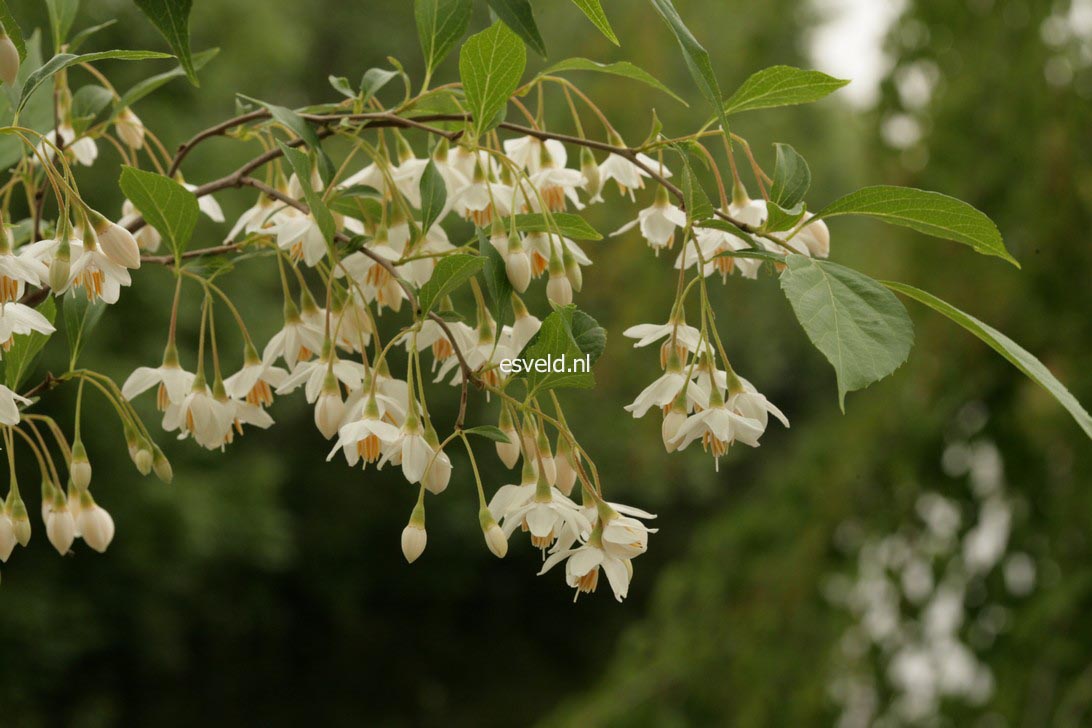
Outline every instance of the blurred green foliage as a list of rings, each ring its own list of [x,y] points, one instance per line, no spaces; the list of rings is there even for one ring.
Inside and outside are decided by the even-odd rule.
[[[114,514],[119,532],[108,553],[57,558],[37,521],[33,543],[5,565],[0,614],[0,710],[9,725],[285,724],[484,725],[539,721],[548,725],[829,725],[836,714],[825,687],[845,616],[822,598],[823,580],[852,566],[837,537],[847,524],[864,533],[884,533],[911,517],[916,495],[927,488],[967,498],[939,466],[945,444],[962,435],[959,413],[968,402],[983,403],[990,416],[984,430],[1004,453],[1007,482],[1022,504],[1012,537],[1035,557],[1041,576],[1037,591],[1014,606],[1007,630],[983,653],[998,681],[992,702],[971,714],[951,708],[953,725],[1082,725],[1092,708],[1087,672],[1092,658],[1090,544],[1092,457],[1086,438],[1057,404],[976,340],[911,302],[918,342],[907,365],[886,381],[848,398],[846,417],[838,413],[832,372],[807,343],[772,278],[715,286],[722,331],[734,365],[789,414],[792,430],[772,430],[760,451],[734,450],[716,475],[705,457],[662,453],[656,418],[633,422],[620,408],[658,371],[655,355],[632,350],[619,334],[628,324],[665,319],[672,295],[665,258],[655,259],[631,236],[599,242],[580,303],[611,331],[594,392],[564,399],[604,474],[609,495],[660,513],[650,552],[640,560],[629,600],[621,606],[602,593],[573,603],[559,573],[535,577],[538,555],[522,542],[499,562],[482,545],[465,455],[452,451],[456,474],[449,492],[429,504],[429,551],[412,567],[405,566],[397,541],[416,494],[390,472],[362,474],[323,460],[327,448],[300,397],[281,398],[272,410],[277,427],[247,434],[224,455],[165,441],[177,475],[171,487],[136,475],[105,406],[91,410],[84,428],[100,502]],[[813,169],[812,207],[865,183],[894,183],[941,190],[968,200],[995,217],[1023,271],[962,248],[860,221],[833,224],[833,258],[870,273],[927,287],[1009,334],[1048,364],[1083,402],[1092,401],[1090,354],[1092,179],[1088,67],[1058,86],[1044,81],[1044,67],[1065,50],[1044,44],[1039,28],[1055,7],[1046,2],[913,0],[887,39],[893,63],[876,110],[861,114],[830,100],[814,107],[742,115],[734,126],[769,161],[774,140],[792,143]],[[233,2],[197,4],[191,25],[195,49],[222,47],[195,90],[178,80],[136,108],[169,147],[233,112],[236,92],[291,106],[329,99],[328,74],[356,77],[393,54],[418,78],[422,68],[408,2]],[[691,110],[641,85],[588,75],[584,85],[631,142],[645,137],[654,107],[670,134],[690,130],[705,113],[667,30],[644,4],[605,4],[623,47],[613,48],[565,2],[535,6],[552,59],[634,60],[692,101]],[[709,49],[726,92],[766,64],[802,64],[805,29],[819,19],[800,2],[678,1],[679,9]],[[84,362],[119,378],[161,356],[170,293],[166,271],[142,270],[89,342]],[[279,326],[279,295],[274,272],[252,264],[226,280],[255,334],[264,339]],[[161,48],[162,41],[125,1],[84,2],[80,26],[118,18],[93,47]],[[184,167],[189,181],[201,182],[244,162],[252,148],[221,139],[196,151]],[[120,206],[111,149],[81,180],[92,204],[109,211]],[[939,80],[926,106],[907,109],[897,81],[908,67],[931,63]],[[880,132],[892,113],[912,113],[925,134],[905,151],[889,148]],[[590,209],[596,227],[613,231],[631,214],[628,204]],[[107,69],[121,89],[159,68],[115,64]],[[513,478],[482,445],[483,478],[495,487]],[[44,27],[44,9],[14,3],[24,27]],[[229,219],[253,202],[250,192],[221,195]],[[445,423],[458,407],[454,389],[429,405]],[[492,422],[497,406],[474,401],[469,422]],[[70,412],[73,390],[49,393],[44,405]],[[214,243],[224,231],[202,221],[196,237]],[[197,310],[184,310],[181,330],[196,331]],[[569,123],[559,101],[549,122],[560,129]],[[454,78],[450,60],[437,79]]]

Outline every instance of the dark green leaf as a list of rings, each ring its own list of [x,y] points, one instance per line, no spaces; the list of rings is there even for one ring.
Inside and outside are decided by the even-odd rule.
[[[767,218],[762,228],[763,232],[771,233],[791,230],[800,222],[806,211],[805,206],[802,202],[790,209],[785,209],[770,200],[767,204]]]
[[[78,135],[85,131],[92,123],[103,109],[107,107],[113,99],[113,94],[104,87],[94,84],[90,84],[80,88],[73,94],[71,104],[71,112],[72,124],[74,131]]]
[[[84,343],[99,321],[106,308],[106,304],[101,299],[97,299],[93,302],[88,301],[87,297],[72,288],[64,298],[62,305],[66,338],[69,344],[70,360],[73,365],[77,362]]]
[[[507,275],[505,261],[496,248],[489,240],[486,231],[480,228],[477,232],[481,257],[485,259],[482,274],[485,280],[489,303],[490,312],[498,327],[502,327],[512,322],[514,317],[511,298],[514,289]]]
[[[501,121],[509,98],[517,88],[526,63],[526,50],[522,42],[502,22],[496,22],[489,28],[469,38],[460,50],[459,67],[466,98],[466,107],[473,117],[472,124],[476,135],[481,135]]]
[[[460,253],[440,258],[430,278],[420,289],[418,296],[418,305],[422,314],[427,314],[434,305],[478,273],[484,265],[484,259],[480,256]]]
[[[579,216],[571,213],[553,213],[551,217],[553,224],[552,226],[542,213],[527,213],[515,215],[516,229],[522,232],[553,232],[574,240],[601,240],[603,236]]]
[[[988,216],[967,203],[941,193],[896,186],[873,186],[860,189],[837,200],[817,213],[814,219],[853,214],[872,216],[890,224],[907,227],[929,235],[966,244],[981,254],[999,257],[1019,267],[1019,263],[1008,252],[998,228]]]
[[[889,288],[931,307],[969,331],[993,349],[1030,379],[1048,391],[1069,413],[1087,435],[1092,439],[1092,416],[1053,374],[1033,355],[999,331],[927,292],[902,283],[881,281]]]
[[[861,389],[889,375],[905,361],[913,343],[913,327],[905,309],[895,296],[874,280],[856,271],[833,263],[791,253],[785,259],[788,268],[781,274],[781,287],[809,338],[835,368],[842,411],[846,392]]]
[[[4,353],[4,380],[7,387],[13,390],[17,390],[31,370],[40,352],[53,334],[43,334],[35,331],[25,335],[17,335],[13,337],[10,349]],[[53,296],[47,296],[36,310],[46,318],[51,324],[55,322],[56,312],[56,305]]]
[[[694,170],[686,145],[673,145],[672,149],[678,153],[683,163],[680,180],[683,196],[684,206],[688,220],[694,222],[708,219],[714,217],[714,209],[708,195],[704,189]],[[705,161],[704,155],[697,157]]]
[[[120,189],[141,213],[146,221],[158,231],[167,242],[178,259],[189,243],[198,215],[198,203],[193,193],[171,178],[123,165],[119,181]]]
[[[526,45],[536,51],[542,57],[546,58],[546,51],[544,43],[534,18],[532,6],[528,0],[486,0],[496,16],[500,19],[522,39]]]
[[[599,63],[583,58],[569,58],[553,65],[542,71],[539,76],[556,74],[571,71],[593,71],[627,78],[638,81],[663,92],[667,94],[684,105],[687,105],[685,101],[649,73],[629,62],[623,61],[605,64]]]
[[[84,63],[91,63],[101,60],[126,60],[130,61],[152,59],[171,58],[169,54],[147,51],[136,51],[115,50],[78,55],[66,53],[56,55],[29,76],[24,83],[19,101],[15,113],[21,111],[34,91],[46,80],[58,72],[73,65]]]
[[[193,86],[199,85],[190,50],[188,22],[193,0],[134,0],[135,4],[149,19],[165,38],[179,60]]]
[[[514,377],[525,381],[529,392],[540,392],[547,389],[560,388],[594,388],[595,381],[592,372],[574,371],[576,363],[585,361],[585,355],[573,337],[573,318],[577,308],[572,305],[557,308],[543,320],[541,327],[520,353],[519,358],[525,361],[543,360],[552,363],[564,358],[564,371],[555,372],[522,371]]]
[[[723,251],[713,256],[713,259],[723,257],[735,257],[751,259],[756,259],[779,264],[785,264],[785,256],[754,248],[756,249],[734,250],[729,250]]]
[[[607,332],[594,318],[578,309],[573,312],[571,327],[572,333],[577,346],[585,355],[589,355],[592,365],[596,362],[605,350],[607,339]]]
[[[510,443],[509,439],[498,427],[491,425],[482,425],[462,430],[463,433],[477,435],[502,443]]]
[[[443,178],[431,158],[425,168],[420,181],[421,206],[422,222],[421,220],[422,234],[426,233],[439,216],[446,203],[447,197],[446,186]]]
[[[794,148],[787,144],[775,143],[776,155],[774,176],[770,192],[770,199],[785,209],[794,207],[803,200],[810,186],[811,180],[810,170],[804,158],[796,152]]]
[[[415,0],[415,16],[418,34],[425,61],[426,75],[430,77],[443,58],[450,52],[467,31],[472,13],[472,0]]]
[[[599,0],[573,0],[574,3],[600,31],[603,35],[616,45],[620,45],[619,41],[612,28],[601,6]]]
[[[849,81],[835,78],[814,70],[805,70],[789,66],[781,65],[764,69],[751,75],[724,105],[724,113],[729,114],[758,109],[795,105],[817,101],[849,83]]]

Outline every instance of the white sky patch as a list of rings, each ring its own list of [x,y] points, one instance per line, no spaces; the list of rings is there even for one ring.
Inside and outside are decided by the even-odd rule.
[[[808,50],[816,69],[851,82],[841,93],[846,101],[859,108],[868,108],[877,101],[880,80],[890,68],[890,59],[882,52],[883,41],[892,24],[904,10],[905,0],[811,0],[826,20],[812,29],[808,38]]]

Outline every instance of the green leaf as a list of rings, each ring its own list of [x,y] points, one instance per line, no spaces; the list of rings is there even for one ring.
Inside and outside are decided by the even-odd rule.
[[[120,189],[141,213],[147,223],[152,225],[167,242],[177,259],[181,256],[190,240],[198,217],[198,202],[193,193],[171,178],[123,165],[119,181]]]
[[[193,0],[134,0],[135,4],[149,19],[165,38],[179,60],[188,78],[194,86],[200,86],[190,51],[188,22]]]
[[[430,77],[439,64],[466,33],[472,14],[472,0],[415,0],[415,17],[418,34],[425,61],[426,76]]]
[[[600,31],[604,36],[617,46],[620,45],[619,41],[612,28],[601,6],[599,0],[573,0],[573,2],[588,18]]]
[[[775,143],[776,156],[774,177],[771,185],[770,200],[786,209],[794,207],[803,200],[810,186],[811,180],[810,170],[804,158],[796,152],[794,148],[787,144]]]
[[[431,157],[423,172],[420,182],[421,205],[422,223],[421,221],[422,234],[426,233],[439,216],[444,208],[447,198],[446,185],[442,176],[436,167]]]
[[[111,19],[99,24],[85,28],[72,37],[68,42],[67,50],[74,53],[87,40],[95,34],[117,23],[116,19]]]
[[[520,371],[515,377],[525,381],[529,392],[539,392],[546,389],[563,388],[594,388],[595,381],[592,372],[573,371],[575,362],[585,360],[585,354],[578,345],[573,334],[573,323],[576,307],[571,305],[557,308],[543,320],[541,327],[520,353],[519,358],[526,361],[537,360],[557,360],[564,356],[565,371],[557,372]]]
[[[328,75],[328,81],[332,88],[347,97],[352,99],[357,97],[357,93],[352,87],[346,77],[340,76]]]
[[[12,16],[5,0],[0,0],[0,26],[12,41],[16,48],[18,56],[21,61],[25,59],[27,51],[24,39],[19,26]]]
[[[689,105],[685,101],[652,75],[632,63],[624,61],[604,64],[595,62],[585,58],[576,57],[567,59],[559,62],[542,71],[538,76],[549,75],[571,71],[589,71],[603,73],[627,78],[638,81],[663,92],[667,94],[685,106]]]
[[[607,339],[607,332],[594,318],[578,309],[573,312],[571,329],[575,342],[582,353],[589,355],[592,365],[596,362],[605,350]]]
[[[542,57],[546,57],[545,45],[534,18],[532,6],[528,0],[487,0],[488,4],[498,18],[521,38],[526,45],[534,50]]]
[[[118,111],[134,104],[172,80],[187,75],[184,67],[180,65],[172,70],[147,78],[137,83],[121,95],[120,99],[116,102],[115,107]],[[195,71],[201,69],[214,57],[219,53],[219,48],[212,48],[193,55],[192,64]]]
[[[526,50],[522,42],[503,23],[495,22],[491,27],[470,37],[462,47],[459,60],[460,75],[465,92],[467,109],[473,116],[472,124],[475,134],[480,136],[502,120],[497,118],[506,108],[508,100],[517,87],[526,63]]]
[[[966,244],[981,254],[999,257],[1019,267],[1019,263],[1008,252],[998,228],[989,217],[966,202],[940,193],[896,186],[873,186],[860,189],[837,200],[818,212],[813,219],[852,214],[872,216],[890,224],[906,227],[936,237]]]
[[[35,90],[46,80],[61,70],[80,63],[91,63],[101,60],[125,60],[129,61],[153,59],[171,58],[169,54],[147,51],[112,50],[78,55],[66,53],[56,55],[30,75],[26,80],[23,86],[19,101],[15,109],[16,113],[20,112]]]
[[[391,80],[400,75],[400,71],[377,68],[371,68],[364,73],[361,83],[362,104],[367,104],[375,94]]]
[[[4,355],[4,382],[9,389],[16,390],[30,372],[40,352],[52,335],[34,331],[26,335],[17,335],[13,338],[11,347]],[[36,310],[46,318],[51,324],[55,322],[56,312],[56,305],[53,296],[47,296]]]
[[[704,98],[712,104],[723,129],[728,132],[728,123],[724,112],[722,95],[708,53],[686,26],[671,0],[651,0],[652,4],[664,19],[675,36],[682,51],[684,60],[695,82]]]
[[[512,322],[514,318],[512,303],[512,296],[514,289],[507,275],[505,261],[494,245],[490,242],[484,229],[480,228],[476,231],[478,235],[480,255],[485,259],[482,274],[486,284],[490,312],[498,327],[502,327]]]
[[[785,256],[755,248],[756,249],[734,250],[726,250],[716,254],[711,259],[723,257],[735,257],[752,259],[756,259],[777,264],[785,264]]]
[[[597,231],[580,216],[572,213],[553,213],[551,217],[553,224],[552,226],[542,213],[516,214],[515,219],[516,229],[522,232],[553,232],[574,240],[601,240],[603,236]]]
[[[332,244],[337,227],[333,216],[320,195],[313,188],[311,183],[312,171],[312,164],[309,155],[278,140],[278,145],[296,176],[299,183],[304,192],[305,200],[319,228],[328,244]]]
[[[509,438],[498,427],[491,425],[483,425],[461,430],[465,434],[471,434],[481,436],[502,443],[510,443]]]
[[[1048,391],[1071,415],[1084,432],[1092,439],[1092,416],[1052,373],[1033,355],[999,331],[927,292],[905,284],[887,281],[880,281],[888,288],[927,305],[969,331],[993,349],[1030,379]]]
[[[806,209],[804,203],[799,203],[791,209],[785,209],[771,201],[767,205],[767,218],[762,227],[763,232],[771,233],[792,230],[804,216]]]
[[[750,76],[728,100],[723,107],[726,115],[752,110],[802,104],[817,101],[849,83],[848,80],[834,78],[818,71],[801,69],[783,65],[778,65],[761,70]]]
[[[895,296],[874,280],[856,271],[833,263],[791,253],[784,259],[787,266],[780,279],[782,289],[809,338],[834,367],[837,379],[840,405],[843,411],[845,395],[848,391],[859,390],[889,375],[906,360],[913,342],[913,327],[905,309]]]
[[[73,128],[77,136],[83,133],[92,123],[103,109],[107,107],[113,99],[113,94],[104,87],[94,84],[90,84],[80,88],[73,94],[71,102],[71,115]]]
[[[269,111],[273,119],[287,128],[298,137],[311,149],[317,153],[322,177],[326,180],[331,179],[334,172],[333,164],[321,146],[321,141],[315,129],[297,112],[289,108],[265,102],[261,100],[241,95],[246,100],[257,104]],[[310,179],[310,171],[308,171],[308,179]]]
[[[74,366],[78,359],[84,342],[97,325],[106,308],[106,304],[101,299],[97,299],[90,303],[86,297],[72,288],[64,298],[62,305],[66,338],[69,344],[70,358],[70,363]]]
[[[382,195],[372,188],[360,185],[356,185],[349,188],[336,190],[333,195],[327,202],[327,207],[333,212],[355,218],[364,222],[373,223],[379,220],[383,213]]]
[[[46,0],[46,4],[54,43],[54,49],[60,49],[66,40],[79,8],[79,0]]]
[[[427,314],[434,305],[478,273],[484,265],[484,259],[480,256],[460,253],[443,257],[438,261],[430,279],[421,287],[418,296],[418,304],[422,314]]]

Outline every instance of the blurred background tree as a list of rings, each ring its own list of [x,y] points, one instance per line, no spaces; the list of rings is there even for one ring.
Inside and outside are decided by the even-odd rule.
[[[805,340],[773,280],[733,281],[717,294],[726,344],[742,370],[791,416],[791,431],[771,431],[760,451],[733,450],[718,476],[705,458],[661,453],[657,421],[631,421],[620,408],[657,371],[654,355],[633,352],[619,334],[626,325],[663,318],[673,292],[659,288],[664,265],[633,238],[603,240],[580,301],[612,334],[593,395],[568,398],[614,494],[660,514],[660,529],[623,606],[601,593],[573,604],[559,574],[534,577],[534,553],[523,543],[499,563],[482,546],[465,459],[453,451],[457,478],[429,513],[430,549],[412,568],[403,562],[397,539],[416,494],[397,478],[323,462],[326,447],[299,398],[282,398],[272,409],[279,426],[243,437],[225,457],[166,442],[177,475],[171,487],[137,477],[112,426],[85,429],[100,498],[119,524],[110,554],[58,558],[41,541],[5,566],[0,615],[0,709],[12,725],[186,724],[198,719],[266,724],[486,725],[528,721],[582,725],[829,725],[840,713],[830,691],[850,616],[825,596],[832,577],[853,572],[856,548],[867,536],[895,532],[911,521],[921,492],[940,491],[972,512],[973,496],[941,458],[954,444],[973,439],[997,443],[1014,509],[1011,540],[1035,560],[1036,584],[1030,595],[1008,600],[1002,626],[974,646],[996,682],[984,706],[942,705],[946,723],[993,725],[1084,724],[1092,704],[1090,501],[1092,458],[1086,438],[1055,402],[981,344],[923,309],[912,309],[919,341],[908,365],[884,382],[848,398],[848,417],[838,413],[831,371]],[[1088,229],[1092,221],[1092,52],[1089,2],[910,0],[887,36],[889,66],[876,107],[863,110],[834,101],[738,119],[737,127],[768,160],[772,141],[791,142],[812,164],[814,206],[863,184],[887,182],[941,190],[967,200],[994,217],[1024,269],[1020,272],[953,246],[861,222],[833,225],[833,256],[880,277],[922,283],[1009,334],[1046,362],[1084,403],[1092,400]],[[191,23],[195,48],[222,47],[195,90],[178,81],[140,104],[136,112],[171,145],[233,112],[236,92],[293,106],[327,99],[329,74],[355,77],[393,55],[419,76],[421,64],[407,2],[234,2],[198,4]],[[824,18],[811,3],[678,0],[679,9],[711,51],[726,90],[767,64],[808,65],[808,31]],[[612,48],[562,2],[535,6],[553,58],[633,59],[674,88],[691,88],[673,40],[646,5],[605,3],[623,48]],[[149,269],[97,329],[86,359],[119,378],[161,355],[168,273]],[[670,132],[691,127],[698,113],[642,87],[588,76],[586,87],[631,142],[644,137],[653,105]],[[161,42],[126,1],[85,2],[79,23],[119,22],[96,38],[97,47],[158,48]],[[280,324],[276,280],[245,273],[229,282],[263,338]],[[194,153],[185,169],[190,181],[202,182],[244,160],[241,145],[218,141]],[[101,210],[120,206],[110,149],[81,185]],[[15,2],[23,27],[45,27],[44,9]],[[220,195],[229,218],[253,202],[250,192]],[[483,477],[496,486],[515,477],[488,455]],[[601,231],[623,224],[616,207],[590,213]],[[120,88],[150,72],[115,63]],[[491,421],[496,405],[475,404],[470,420]],[[454,393],[432,406],[449,420],[458,401]],[[197,231],[212,243],[224,231],[208,224]],[[981,590],[1004,591],[995,574]]]

